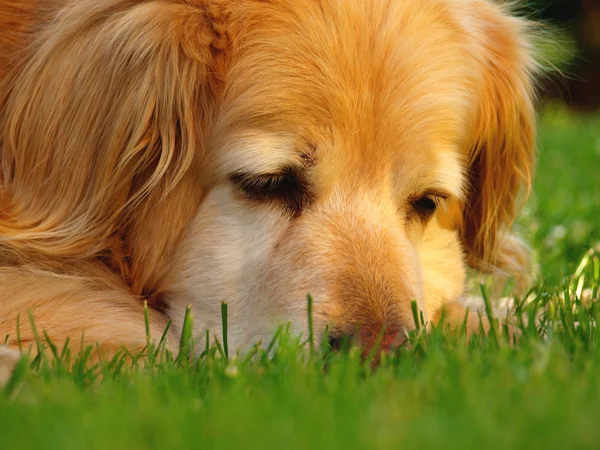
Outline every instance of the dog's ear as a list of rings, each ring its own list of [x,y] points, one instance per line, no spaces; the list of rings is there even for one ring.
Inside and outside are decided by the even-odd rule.
[[[146,245],[165,253],[177,232],[179,211],[167,211],[170,204],[182,205],[175,201],[158,203],[167,194],[173,192],[202,152],[202,132],[225,74],[229,42],[226,11],[200,2],[146,2],[81,0],[73,3],[40,30],[26,55],[0,85],[0,146],[2,191],[0,197],[0,234],[11,241],[3,251],[21,255],[35,254],[53,259],[64,257],[88,257],[109,252],[122,253],[121,237],[134,235],[143,242],[144,234],[134,226],[142,209],[162,209],[151,225],[155,230]],[[187,186],[184,195],[197,192]]]
[[[499,269],[508,273],[518,273],[524,270],[528,262],[526,249],[510,231],[511,225],[531,186],[534,171],[536,127],[534,105],[534,78],[536,71],[532,38],[532,24],[522,19],[510,15],[499,6],[486,2],[474,2],[470,27],[476,41],[477,64],[480,75],[475,85],[477,104],[468,157],[469,171],[469,193],[463,209],[461,232],[470,266],[488,272]]]

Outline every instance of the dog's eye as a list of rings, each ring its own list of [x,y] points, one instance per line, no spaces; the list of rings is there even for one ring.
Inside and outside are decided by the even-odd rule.
[[[441,202],[444,198],[440,196],[432,195],[428,194],[417,198],[412,201],[412,207],[417,214],[421,217],[427,219],[432,216]]]
[[[248,196],[258,200],[286,195],[287,193],[295,188],[296,181],[292,176],[285,174],[275,174],[255,176],[233,175],[230,179]]]
[[[296,215],[300,213],[310,200],[311,196],[306,182],[301,174],[296,170],[292,168],[285,168],[281,172],[270,174],[255,175],[251,174],[237,173],[230,175],[230,179],[234,185],[240,189],[247,198],[254,201],[267,202],[280,202],[289,209]]]

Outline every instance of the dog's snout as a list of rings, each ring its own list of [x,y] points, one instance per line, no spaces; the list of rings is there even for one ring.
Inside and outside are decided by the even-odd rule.
[[[343,349],[347,348],[352,344],[353,340],[352,335],[328,335],[328,341],[330,348],[334,351],[339,351]]]

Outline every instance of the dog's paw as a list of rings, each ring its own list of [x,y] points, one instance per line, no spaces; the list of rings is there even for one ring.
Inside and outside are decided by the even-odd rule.
[[[7,384],[10,379],[15,368],[18,362],[21,358],[21,353],[15,350],[9,348],[5,346],[0,346],[0,388],[2,388]]]

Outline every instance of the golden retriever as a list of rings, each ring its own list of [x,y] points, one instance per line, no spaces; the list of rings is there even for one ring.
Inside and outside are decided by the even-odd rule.
[[[535,156],[534,86],[537,69],[533,47],[533,25],[492,0],[0,0],[0,333],[15,348],[18,316],[23,346],[34,340],[27,311],[59,346],[68,336],[75,343],[98,343],[102,352],[145,346],[144,304],[149,303],[152,336],[158,338],[170,319],[174,337],[180,331],[187,304],[193,305],[195,335],[220,334],[222,300],[229,303],[229,348],[238,350],[270,337],[278,324],[290,321],[292,332],[307,334],[307,293],[314,297],[314,325],[319,338],[327,326],[333,340],[348,337],[367,350],[381,333],[383,349],[396,349],[414,325],[410,302],[415,300],[427,323],[436,323],[445,309],[449,324],[461,325],[466,311],[461,305],[467,266],[482,272],[526,273],[527,250],[510,231],[523,193],[530,187]],[[470,328],[480,323],[471,316]]]

